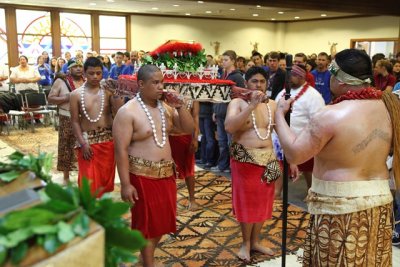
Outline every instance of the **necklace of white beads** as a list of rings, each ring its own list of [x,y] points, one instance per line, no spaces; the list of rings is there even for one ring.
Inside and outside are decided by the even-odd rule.
[[[166,142],[166,122],[164,113],[165,113],[164,107],[162,106],[161,101],[157,100],[157,107],[160,111],[161,117],[162,143],[159,142],[157,137],[155,124],[153,119],[148,109],[145,104],[141,98],[139,92],[136,96],[137,101],[138,101],[145,113],[150,123],[152,129],[154,141],[158,147],[162,148],[165,146]]]
[[[255,132],[259,139],[263,140],[267,140],[270,136],[271,131],[272,119],[271,110],[268,104],[266,104],[266,105],[268,109],[268,114],[269,120],[267,128],[267,133],[265,137],[262,137],[260,133],[256,124],[256,120],[254,112],[254,109],[251,113],[252,120],[253,124],[253,129],[254,127]]]
[[[95,123],[99,121],[102,115],[104,110],[105,98],[105,94],[104,90],[100,89],[101,99],[101,104],[99,113],[97,117],[98,118],[93,119],[92,120],[86,110],[85,106],[84,95],[85,90],[85,86],[84,86],[81,91],[81,102],[82,110],[85,116],[90,122]]]

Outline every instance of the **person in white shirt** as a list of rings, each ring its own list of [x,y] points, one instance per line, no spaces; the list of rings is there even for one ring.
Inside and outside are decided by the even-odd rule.
[[[26,56],[22,55],[19,58],[19,66],[16,67],[12,69],[12,72],[10,76],[10,81],[15,84],[15,88],[17,93],[24,90],[32,90],[39,91],[38,83],[37,83],[41,78],[41,77],[38,71],[35,67],[31,66],[28,65],[28,59]]]
[[[0,65],[0,91],[4,92],[5,91],[9,91],[8,79],[9,73],[8,67],[4,65]]]
[[[306,82],[306,68],[302,65],[294,65],[291,72],[290,83],[291,91],[290,93],[292,98],[294,98],[290,120],[290,127],[296,135],[299,135],[302,130],[307,126],[314,115],[325,106],[325,101],[318,91]],[[309,189],[311,186],[311,182],[313,166],[313,157],[312,159],[302,164],[298,165],[298,170],[302,172],[306,180]],[[276,101],[285,96],[285,90],[282,90],[277,96]]]

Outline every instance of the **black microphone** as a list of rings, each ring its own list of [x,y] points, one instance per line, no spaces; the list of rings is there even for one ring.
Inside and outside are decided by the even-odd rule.
[[[290,98],[290,89],[291,91],[290,84],[290,79],[293,62],[293,57],[291,54],[287,54],[285,57],[286,63],[286,72],[285,85],[285,89],[286,93],[285,94],[285,98],[286,100]]]

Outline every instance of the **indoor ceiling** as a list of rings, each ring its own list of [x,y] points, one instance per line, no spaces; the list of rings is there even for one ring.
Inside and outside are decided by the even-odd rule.
[[[11,1],[0,0],[0,3],[14,4],[32,6],[36,7],[41,6],[71,9],[92,10],[97,10],[115,12],[120,12],[136,14],[178,16],[197,17],[231,19],[262,21],[291,21],[315,19],[320,19],[361,15],[356,13],[349,13],[324,10],[306,10],[301,8],[279,7],[269,7],[261,4],[257,5],[253,4],[249,5],[249,1],[210,1],[166,0],[162,1],[146,0],[90,0],[86,1],[78,0],[9,0]],[[267,3],[271,1],[257,1],[260,3]]]

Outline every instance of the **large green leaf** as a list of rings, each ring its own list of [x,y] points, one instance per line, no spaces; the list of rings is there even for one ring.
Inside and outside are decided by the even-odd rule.
[[[80,197],[81,203],[84,208],[84,209],[88,212],[89,216],[95,207],[96,199],[92,194],[90,190],[90,184],[88,179],[84,177],[82,180],[82,183],[80,189]]]
[[[85,214],[83,213],[81,213],[73,220],[72,225],[72,226],[74,233],[82,237],[85,237],[89,231],[89,225],[90,221],[89,217]]]
[[[22,243],[17,246],[17,247],[12,249],[11,252],[11,261],[13,264],[17,264],[24,258],[27,253],[28,249],[28,244],[26,243]]]
[[[44,234],[57,233],[59,229],[58,229],[57,225],[40,225],[32,227],[32,232],[36,234]]]
[[[59,230],[57,235],[60,242],[65,243],[66,243],[72,240],[75,236],[75,234],[73,230],[71,225],[66,223],[62,221],[61,220],[58,224],[58,228]]]
[[[0,180],[2,180],[4,182],[10,182],[14,180],[20,176],[22,172],[23,171],[14,170],[12,170],[7,172],[1,173],[0,174]]]
[[[46,224],[56,219],[56,214],[48,210],[36,208],[31,208],[25,210],[17,211],[10,213],[0,222],[2,227],[6,229],[11,230],[32,226]]]
[[[78,209],[78,207],[73,205],[73,204],[60,200],[56,199],[52,199],[45,203],[40,205],[39,207],[45,209],[49,210],[58,214],[64,214]]]
[[[7,157],[11,160],[18,161],[24,157],[24,154],[23,153],[19,151],[16,151],[14,152]]]
[[[122,217],[123,215],[129,211],[130,206],[128,203],[120,202],[114,202],[110,199],[100,199],[102,200],[98,201],[97,205],[100,209],[96,209],[96,213],[95,216],[100,220],[106,222],[111,222]]]
[[[16,244],[12,246],[14,246],[19,243],[28,239],[32,236],[34,235],[31,228],[29,227],[25,228],[22,228],[12,232],[7,235],[7,238],[11,245],[12,244]]]
[[[61,244],[58,240],[57,236],[54,234],[49,234],[45,236],[44,244],[43,246],[46,251],[51,254],[55,252],[59,247]]]
[[[122,228],[111,226],[106,228],[106,242],[108,245],[117,247],[134,252],[139,250],[146,245],[147,242],[139,231],[126,228]]]
[[[73,205],[73,200],[70,194],[64,189],[59,185],[54,183],[50,183],[45,187],[45,191],[46,193],[51,199],[58,200],[68,203],[72,205]]]
[[[4,247],[6,246],[0,245],[0,266],[4,263],[7,257],[7,249]]]

